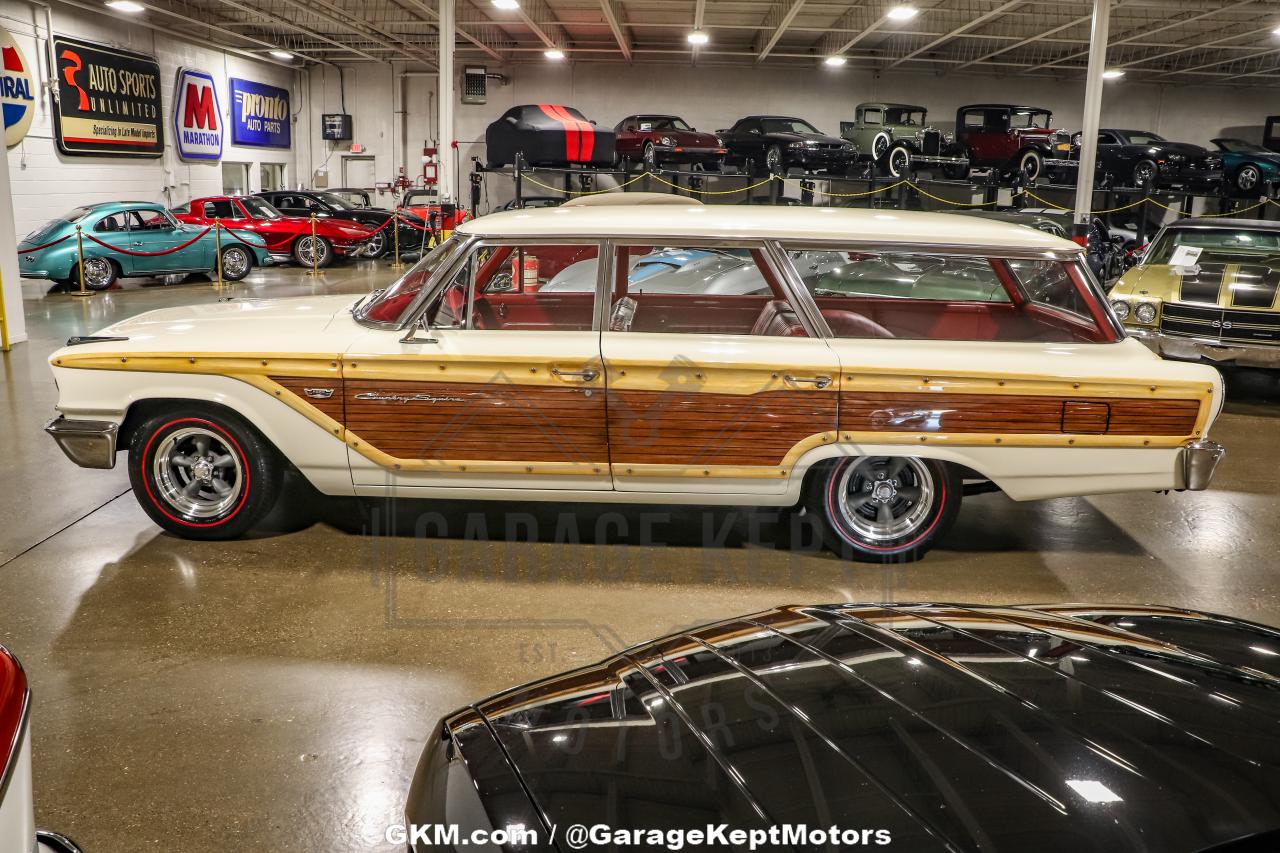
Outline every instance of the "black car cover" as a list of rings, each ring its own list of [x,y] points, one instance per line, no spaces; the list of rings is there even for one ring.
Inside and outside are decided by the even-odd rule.
[[[574,165],[612,165],[615,152],[615,136],[612,130],[596,128],[576,109],[562,105],[541,104],[512,107],[500,118],[489,125],[486,131],[487,161],[492,167],[513,164],[517,153],[523,153],[525,162],[531,165],[557,166]]]

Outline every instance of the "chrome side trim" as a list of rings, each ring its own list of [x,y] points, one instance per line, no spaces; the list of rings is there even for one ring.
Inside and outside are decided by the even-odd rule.
[[[75,842],[63,835],[47,830],[36,830],[36,853],[84,853]]]
[[[1153,352],[1161,357],[1178,360],[1196,360],[1203,359],[1216,364],[1225,363],[1248,367],[1269,368],[1280,368],[1280,346],[1237,342],[1224,342],[1214,338],[1204,338],[1168,334],[1157,329],[1125,326],[1127,335],[1140,341]]]
[[[1186,444],[1181,456],[1185,488],[1194,491],[1205,490],[1209,486],[1218,464],[1226,456],[1226,449],[1219,443],[1206,439],[1202,439]]]
[[[57,443],[67,457],[77,465],[88,468],[109,469],[114,468],[117,446],[118,424],[106,421],[72,420],[60,414],[46,424],[45,430]]]

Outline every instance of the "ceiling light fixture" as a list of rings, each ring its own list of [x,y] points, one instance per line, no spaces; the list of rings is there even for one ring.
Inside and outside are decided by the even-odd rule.
[[[688,33],[686,38],[688,42],[693,45],[704,45],[708,43],[710,39],[708,34],[699,30],[695,30]]]
[[[1114,79],[1118,79],[1125,76],[1126,71],[1119,69],[1108,69],[1103,71],[1102,75],[1103,79],[1113,80]]]
[[[838,55],[827,56],[824,63],[829,66],[837,67],[845,65],[847,61],[846,57]]]
[[[544,55],[547,59],[556,61],[564,59],[565,55],[564,51],[557,48],[554,48],[544,51]]]
[[[292,60],[295,55],[288,51],[278,49],[274,49],[269,52],[271,56],[277,59],[285,61]]]
[[[908,5],[900,5],[891,8],[887,13],[887,17],[892,20],[899,21],[905,21],[914,18],[918,13],[917,9]]]
[[[108,0],[105,4],[107,7],[119,12],[130,14],[136,14],[145,11],[145,6],[133,0]]]
[[[518,9],[520,5],[518,0],[492,0],[492,4],[495,8],[503,10],[513,10]]]

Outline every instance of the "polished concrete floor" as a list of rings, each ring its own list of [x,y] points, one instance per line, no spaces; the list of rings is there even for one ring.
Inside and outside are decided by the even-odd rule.
[[[44,357],[65,338],[149,308],[217,299],[209,284],[145,285],[129,282],[123,290],[81,301],[25,284],[31,340],[4,357],[0,403],[0,640],[22,659],[33,684],[37,811],[41,824],[69,833],[91,853],[398,850],[382,840],[387,825],[398,822],[408,778],[430,727],[442,713],[504,687],[602,657],[614,649],[683,626],[787,602],[894,600],[1159,602],[1203,608],[1280,624],[1280,476],[1280,374],[1242,371],[1229,374],[1230,404],[1213,435],[1231,450],[1213,490],[1196,494],[1136,494],[1018,504],[996,494],[969,499],[948,542],[920,564],[883,569],[842,563],[820,552],[783,550],[770,513],[617,507],[323,504],[316,521],[306,489],[293,489],[291,505],[262,536],[230,543],[190,543],[159,533],[128,494],[125,470],[89,471],[73,467],[41,432],[56,396]],[[232,292],[257,296],[366,291],[390,277],[386,267],[367,261],[310,280],[295,270],[258,272]]]

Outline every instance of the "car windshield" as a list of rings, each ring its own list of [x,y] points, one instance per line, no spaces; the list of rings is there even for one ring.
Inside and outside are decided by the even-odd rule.
[[[357,318],[379,323],[398,323],[411,307],[427,282],[442,264],[452,256],[454,250],[461,242],[457,236],[453,236],[436,247],[386,290],[376,291],[360,303],[357,310]]]
[[[1129,144],[1138,145],[1145,145],[1158,144],[1167,141],[1158,134],[1142,132],[1133,132],[1128,134]]]
[[[766,119],[762,121],[764,132],[768,134],[779,133],[796,133],[800,134],[819,133],[813,126],[803,120],[783,118],[781,119]]]
[[[346,199],[341,196],[331,192],[319,192],[314,195],[324,202],[332,206],[342,210],[356,210],[356,206]]]
[[[1244,263],[1261,264],[1273,268],[1280,267],[1280,232],[1233,228],[1216,229],[1182,229],[1166,231],[1152,247],[1143,263],[1148,264],[1169,264],[1174,258],[1175,251],[1182,246],[1200,249],[1199,253],[1182,253],[1188,264],[1203,265],[1207,263]]]
[[[240,200],[243,205],[251,217],[257,219],[276,219],[284,217],[274,206],[262,199],[257,197],[245,197]]]
[[[335,190],[328,194],[337,196],[346,200],[356,207],[366,207],[370,205],[368,194],[358,190]]]
[[[1035,111],[1021,110],[1013,112],[1010,122],[1011,126],[1017,128],[1037,128],[1048,129],[1052,113],[1045,111]]]
[[[1235,139],[1222,139],[1216,141],[1219,147],[1223,150],[1229,153],[1270,153],[1265,149],[1258,145],[1243,140]]]
[[[682,131],[692,130],[690,126],[684,121],[678,117],[670,116],[647,116],[637,119],[637,126],[640,131],[663,131],[667,130]]]
[[[919,109],[890,108],[886,110],[886,123],[889,124],[907,126],[923,126],[925,122],[926,111]]]

